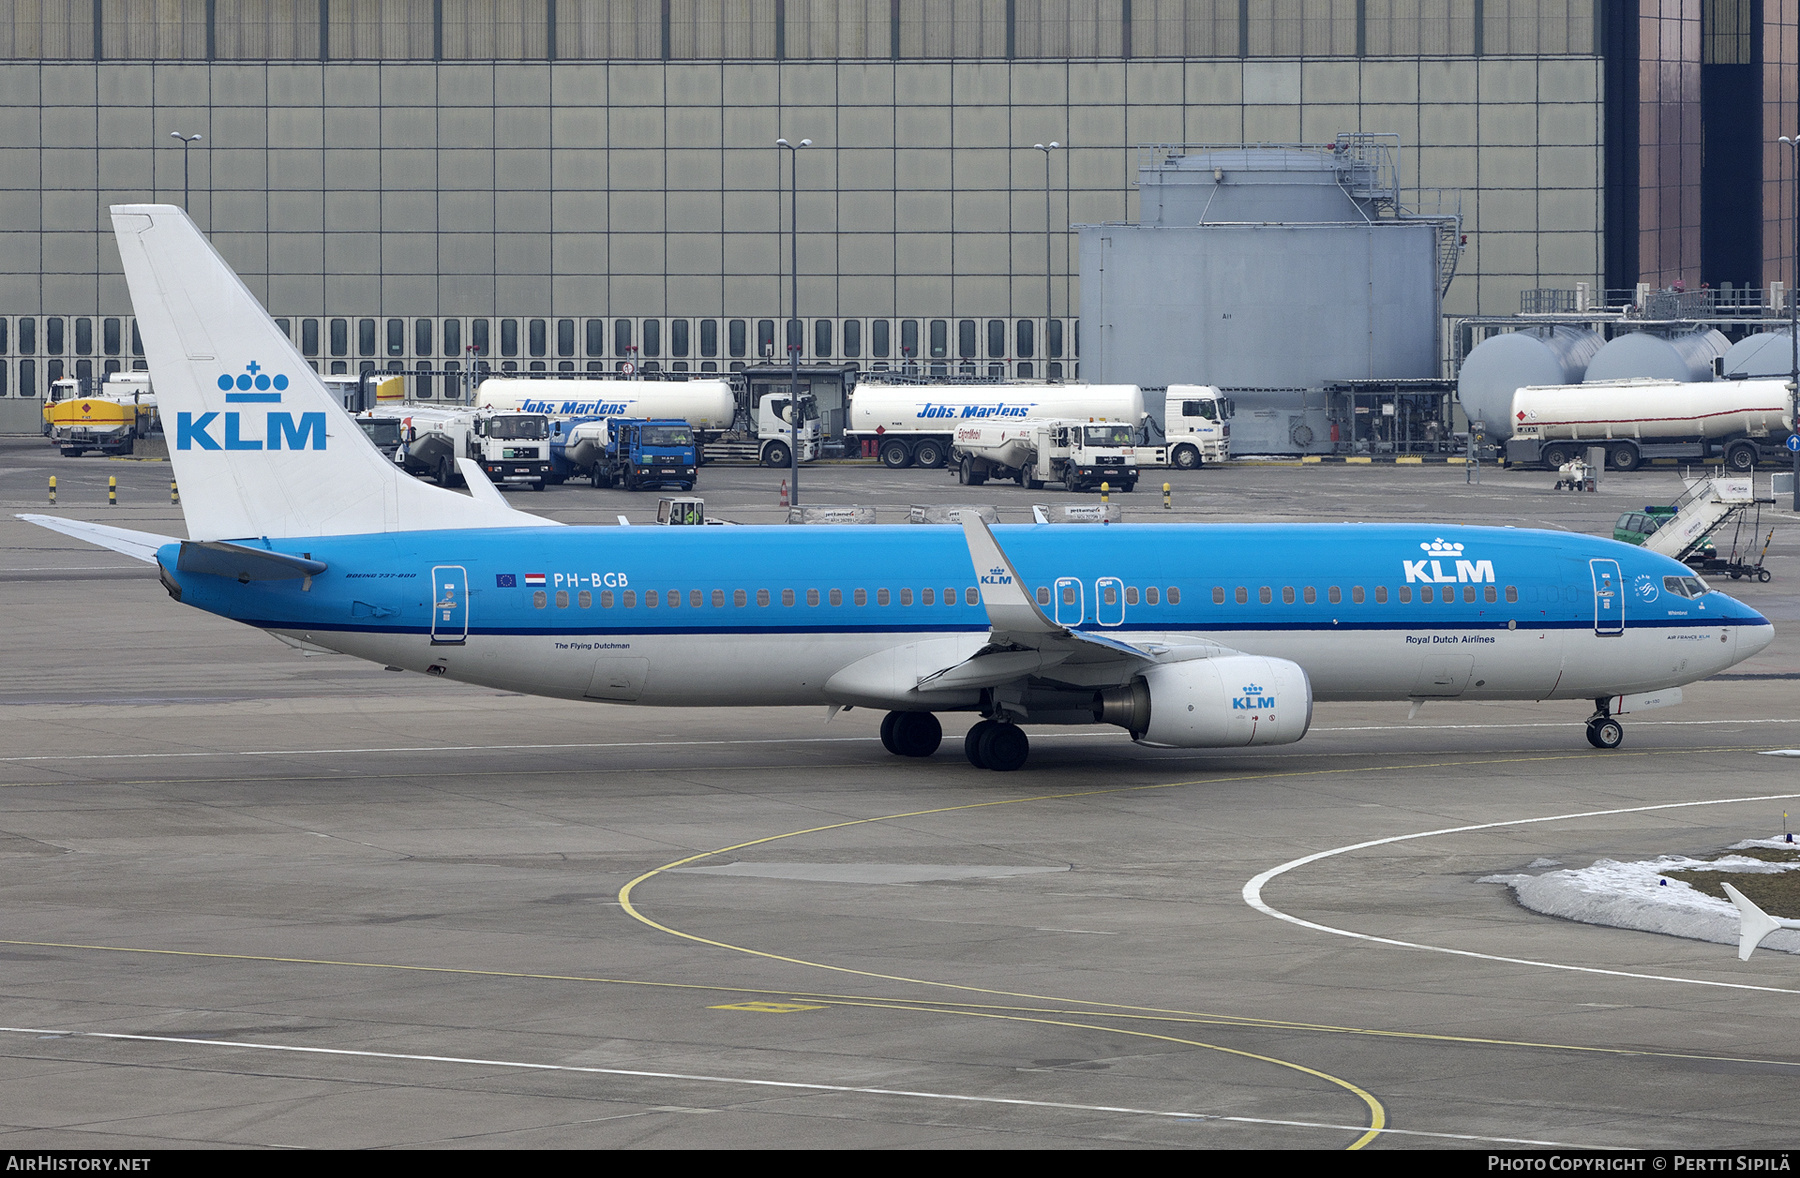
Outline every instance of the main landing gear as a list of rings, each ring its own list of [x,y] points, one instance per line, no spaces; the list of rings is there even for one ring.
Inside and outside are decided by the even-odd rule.
[[[1610,715],[1607,699],[1597,699],[1596,704],[1596,713],[1588,721],[1586,727],[1586,735],[1588,742],[1596,748],[1606,750],[1617,749],[1622,743],[1624,735],[1622,725]]]
[[[1024,732],[1014,723],[983,719],[970,729],[964,741],[965,755],[974,767],[1005,772],[1014,771],[1024,766],[1029,754],[1029,741]],[[896,755],[919,758],[928,757],[939,749],[942,739],[942,727],[934,714],[923,712],[889,712],[883,720],[880,731],[884,748]]]

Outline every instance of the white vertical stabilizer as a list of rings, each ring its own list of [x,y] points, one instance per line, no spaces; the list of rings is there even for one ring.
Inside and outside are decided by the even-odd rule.
[[[550,521],[487,499],[469,497],[417,481],[394,466],[370,442],[237,276],[178,206],[121,204],[110,211],[163,422],[190,537],[197,540],[361,534],[395,531],[554,525]]]

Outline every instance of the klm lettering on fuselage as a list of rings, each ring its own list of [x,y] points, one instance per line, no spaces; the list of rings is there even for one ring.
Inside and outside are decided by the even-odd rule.
[[[1427,553],[1427,557],[1419,560],[1402,560],[1407,583],[1494,583],[1496,578],[1492,562],[1487,560],[1473,561],[1461,558],[1464,546],[1460,543],[1448,543],[1438,539],[1428,543],[1421,543],[1419,547]],[[1454,572],[1446,572],[1442,564],[1447,560],[1453,562]]]
[[[953,406],[927,403],[919,412],[917,416],[922,419],[971,418],[1027,418],[1030,414],[1032,405],[1002,405],[985,406],[975,405]]]
[[[1241,690],[1243,694],[1233,698],[1233,710],[1259,710],[1273,709],[1275,705],[1275,698],[1264,694],[1260,685],[1245,685]]]
[[[541,413],[558,416],[628,416],[632,402],[586,401],[565,400],[561,401],[527,399],[521,403],[520,412]]]
[[[256,430],[255,411],[228,410],[204,412],[197,417],[189,412],[177,413],[177,450],[276,450],[327,449],[326,416],[323,412],[304,412],[296,416],[286,411],[264,411],[260,431]],[[267,375],[254,360],[239,375],[221,374],[217,379],[218,387],[226,392],[226,404],[279,404],[290,382],[286,375]],[[210,432],[223,416],[222,439]],[[245,436],[245,417],[251,418],[251,434]]]

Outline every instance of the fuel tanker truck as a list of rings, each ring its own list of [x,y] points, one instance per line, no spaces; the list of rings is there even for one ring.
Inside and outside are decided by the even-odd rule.
[[[1136,385],[1053,384],[888,384],[863,381],[856,386],[848,410],[845,436],[860,441],[875,441],[877,457],[889,468],[942,466],[955,448],[958,429],[963,426],[1053,420],[1071,420],[1124,423],[1137,432],[1147,417],[1142,389]]]
[[[1589,447],[1603,447],[1609,469],[1628,472],[1653,458],[1722,463],[1730,472],[1752,472],[1760,461],[1791,461],[1784,445],[1792,429],[1791,394],[1785,381],[1758,379],[1693,383],[1654,379],[1631,379],[1570,385],[1520,387],[1512,397],[1512,436],[1506,443],[1507,465],[1544,465],[1554,469],[1585,454]]]
[[[506,412],[543,414],[553,418],[617,418],[683,420],[707,439],[731,429],[738,410],[731,385],[724,380],[648,381],[613,379],[554,380],[501,377],[482,380],[475,393],[474,407]]]

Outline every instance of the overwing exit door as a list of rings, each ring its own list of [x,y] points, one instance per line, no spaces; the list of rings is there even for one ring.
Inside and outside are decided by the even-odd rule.
[[[463,644],[467,640],[468,626],[467,575],[463,566],[435,566],[432,571],[433,608],[431,631],[431,645]]]
[[[1055,585],[1055,620],[1060,626],[1077,627],[1083,622],[1085,615],[1085,598],[1083,582],[1075,578],[1059,578]]]

